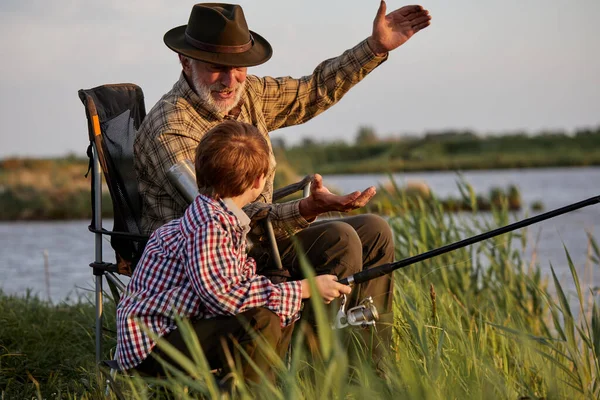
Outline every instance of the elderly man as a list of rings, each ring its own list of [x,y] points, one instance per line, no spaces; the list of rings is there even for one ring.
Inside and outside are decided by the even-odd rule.
[[[386,4],[382,0],[373,23],[372,35],[337,57],[321,62],[311,74],[298,79],[288,77],[278,78],[249,75],[246,68],[261,64],[270,59],[272,52],[270,44],[256,32],[249,30],[241,7],[237,5],[209,3],[194,5],[188,23],[170,30],[164,36],[164,43],[178,54],[183,70],[179,79],[149,112],[140,129],[135,142],[135,163],[143,205],[143,228],[148,234],[175,218],[181,217],[188,204],[167,177],[168,169],[181,160],[192,159],[197,145],[204,134],[217,124],[229,119],[253,124],[268,139],[269,132],[308,121],[338,102],[346,92],[387,59],[388,52],[397,48],[431,23],[429,13],[420,6],[405,6],[386,15]],[[320,214],[333,211],[345,212],[364,206],[375,194],[375,187],[345,195],[334,195],[324,186],[320,175],[314,175],[309,198],[279,204],[271,204],[275,161],[271,150],[271,170],[261,196],[243,209],[252,220],[263,218],[267,211],[274,226],[283,264],[295,279],[300,276],[295,244],[299,244],[318,274],[330,273],[342,277],[376,266],[393,261],[394,249],[390,228],[384,220],[374,215],[355,216],[338,220],[312,223]],[[356,305],[363,297],[372,296],[379,311],[381,321],[390,325],[392,320],[392,278],[388,276],[369,281],[355,289],[348,303],[349,307]],[[380,329],[380,337],[388,344],[392,329]]]

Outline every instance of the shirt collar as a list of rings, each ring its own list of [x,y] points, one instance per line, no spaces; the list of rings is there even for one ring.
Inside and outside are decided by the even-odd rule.
[[[245,212],[236,205],[231,198],[224,198],[223,201],[227,207],[236,217],[239,221],[241,226],[246,227],[250,226],[249,225],[251,220],[250,219]]]

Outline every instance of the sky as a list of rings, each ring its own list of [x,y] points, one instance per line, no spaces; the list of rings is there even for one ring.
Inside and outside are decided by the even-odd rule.
[[[304,139],[353,141],[360,126],[370,126],[382,137],[454,129],[470,129],[482,134],[524,131],[534,134],[544,130],[572,130],[600,126],[600,0],[506,0],[470,1],[424,0],[420,4],[431,12],[432,24],[389,55],[389,59],[355,87],[333,108],[305,124],[273,132],[272,136],[294,145]],[[72,154],[84,156],[88,140],[84,109],[77,95],[77,90],[108,83],[131,82],[143,87],[147,110],[175,83],[181,70],[176,55],[164,45],[162,38],[167,30],[186,23],[194,1],[172,0],[0,0],[0,157],[51,157]],[[369,36],[379,0],[249,0],[241,1],[250,29],[264,36],[274,48],[274,56],[266,64],[248,69],[250,74],[298,77],[309,74],[321,61],[336,56]],[[398,0],[388,0],[388,11],[409,4]]]

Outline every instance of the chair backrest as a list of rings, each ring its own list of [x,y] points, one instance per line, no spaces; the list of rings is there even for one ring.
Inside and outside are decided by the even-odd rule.
[[[120,273],[129,274],[142,253],[145,241],[132,240],[132,236],[137,235],[141,236],[141,202],[133,160],[133,145],[136,133],[146,114],[143,92],[136,84],[109,84],[89,89],[79,90],[78,94],[86,109],[90,144],[88,156],[92,157],[91,147],[93,143],[109,189],[113,205],[114,219],[113,231],[131,234],[130,237],[111,234],[111,244],[116,253]],[[93,216],[97,205],[92,200]],[[92,181],[92,190],[96,187]]]

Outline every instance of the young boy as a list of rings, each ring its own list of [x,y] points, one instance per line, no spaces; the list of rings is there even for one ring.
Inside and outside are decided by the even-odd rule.
[[[189,357],[189,352],[175,323],[176,315],[189,319],[212,368],[229,369],[224,357],[224,345],[235,353],[234,341],[240,344],[253,359],[259,369],[273,379],[270,364],[262,348],[255,339],[258,333],[282,356],[287,349],[294,323],[298,319],[301,301],[311,296],[307,280],[273,284],[268,278],[256,274],[256,262],[246,256],[246,235],[249,229],[249,219],[241,208],[256,199],[263,189],[269,169],[269,150],[267,142],[254,126],[240,122],[227,121],[208,131],[197,146],[195,163],[197,183],[201,193],[186,210],[182,218],[173,220],[155,231],[150,238],[117,309],[117,345],[116,358],[121,368],[126,370],[133,369],[149,375],[163,375],[164,371],[153,353],[173,362],[139,326],[146,325],[150,331],[163,338]],[[350,293],[350,288],[338,283],[335,275],[321,275],[315,278],[318,293],[327,303],[344,293]],[[242,362],[243,373],[247,380],[258,382],[260,374],[247,362]]]

